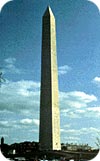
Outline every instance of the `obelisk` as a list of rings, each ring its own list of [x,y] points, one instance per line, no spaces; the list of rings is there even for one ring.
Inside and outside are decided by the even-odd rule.
[[[47,8],[43,16],[42,25],[42,51],[41,74],[41,83],[40,102],[40,122],[39,141],[41,149],[50,150],[59,150],[61,149],[60,138],[60,115],[59,108],[58,89],[58,74],[57,65],[56,46],[56,35],[55,18],[52,12],[50,7],[47,7]]]

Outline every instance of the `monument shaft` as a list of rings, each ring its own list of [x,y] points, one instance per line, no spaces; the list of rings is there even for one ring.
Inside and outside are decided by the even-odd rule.
[[[48,7],[44,14],[43,18],[42,27],[42,56],[41,75],[41,85],[40,104],[40,128],[39,139],[40,145],[42,149],[56,150],[60,150],[61,149],[60,138],[60,116],[59,112],[58,93],[58,76],[56,52],[56,38],[55,23],[55,19],[50,7]]]

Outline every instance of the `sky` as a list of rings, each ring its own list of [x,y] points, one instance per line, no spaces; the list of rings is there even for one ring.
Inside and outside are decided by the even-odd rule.
[[[96,5],[86,0],[48,0],[13,0],[4,5],[0,14],[0,66],[3,76],[6,81],[0,86],[0,137],[4,137],[6,143],[11,144],[15,142],[30,141],[39,141],[39,119],[40,97],[40,88],[41,66],[41,51],[42,29],[42,17],[49,4],[55,16],[56,22],[56,31],[58,70],[59,94],[60,118],[61,143],[67,143],[88,144],[93,147],[97,147],[95,143],[96,142],[96,138],[100,136],[100,15],[99,10]]]

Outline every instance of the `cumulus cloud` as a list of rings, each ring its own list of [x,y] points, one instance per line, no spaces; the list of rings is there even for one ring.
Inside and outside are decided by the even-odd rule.
[[[60,92],[60,97],[63,98],[68,98],[72,97],[73,99],[74,101],[74,99],[83,100],[88,103],[88,102],[95,101],[98,99],[93,95],[86,94],[85,92],[79,91],[72,91],[70,92]]]
[[[0,131],[0,135],[5,136],[6,133],[8,137],[8,143],[19,142],[19,141],[30,140],[38,140],[38,136],[39,131],[38,126],[39,128],[39,111],[40,93],[40,83],[38,82],[33,81],[29,80],[19,80],[21,81],[14,82],[8,81],[1,86],[0,91]],[[30,132],[30,129],[33,129],[34,131],[38,131],[35,136],[34,136],[32,132]],[[29,132],[29,133],[28,133],[26,137],[24,134],[27,130]],[[18,130],[19,130],[19,135],[15,132]],[[9,138],[10,136],[10,140]]]
[[[14,112],[14,111],[17,112],[19,111],[27,114],[28,111],[38,109],[39,111],[40,95],[40,82],[36,82],[29,80],[31,81],[25,80],[19,80],[21,81],[14,82],[8,81],[4,84],[1,86],[0,93],[0,108],[1,112],[3,110]],[[70,92],[60,92],[60,99],[61,109],[66,110],[67,110],[71,108],[79,108],[86,107],[88,103],[90,103],[97,100],[97,99],[94,95],[90,95],[80,91],[74,91]],[[66,105],[66,109],[65,108]],[[63,110],[62,112],[64,112]],[[72,113],[71,114],[72,116]]]
[[[28,140],[32,141],[32,140],[36,141],[35,140],[37,141],[38,140],[39,126],[38,122],[40,122],[36,119],[29,119],[31,118],[21,119],[15,118],[15,120],[8,119],[10,120],[6,121],[0,121],[0,134],[1,138],[2,136],[6,138],[7,141],[8,139],[8,143],[20,142]],[[33,132],[37,134],[35,135],[33,135]],[[27,135],[24,134],[27,132]]]
[[[27,119],[29,118],[20,120],[20,123],[23,124],[32,124],[33,120],[31,119]]]
[[[81,109],[77,109],[79,110],[76,110],[76,113],[80,114],[84,114],[86,110],[84,109],[85,110]]]
[[[27,125],[32,124],[37,125],[35,126],[39,126],[39,120],[37,119],[31,119],[28,118],[20,120],[20,123],[23,124]]]
[[[31,110],[37,110],[38,112],[39,102],[40,88],[40,84],[39,82],[35,82],[30,80],[30,81],[21,80],[21,81],[14,82],[8,81],[4,84],[1,86],[0,93],[0,111],[6,110],[7,111],[16,112],[14,113],[18,112],[22,112],[24,114],[31,113],[30,109]]]
[[[96,119],[99,119],[100,117],[100,107],[88,107],[85,112],[84,115],[84,117]]]
[[[82,119],[83,117],[87,119],[92,118],[90,117],[95,118],[96,118],[96,119],[100,117],[99,107],[94,107],[93,104],[98,101],[97,100],[96,96],[92,94],[88,94],[84,92],[80,91],[73,91],[69,92],[60,92],[60,97],[59,95],[60,100],[60,104],[61,118],[64,117],[62,118],[75,119]]]
[[[4,60],[5,66],[4,72],[7,73],[5,72],[15,74],[20,74],[24,72],[25,71],[20,70],[22,69],[17,68],[15,64],[16,64],[16,58],[12,57],[8,57],[10,58],[7,58]]]
[[[95,139],[98,135],[99,132],[100,134],[100,129],[92,127],[88,127],[90,128],[86,128],[74,129],[62,129],[60,130],[62,135],[66,138],[66,141],[70,142],[69,138],[72,137],[70,138],[74,138],[70,141],[73,142],[74,142],[74,143],[78,141],[78,140],[82,141],[82,136],[84,141],[87,137],[84,136],[89,136],[92,140],[94,136],[94,141]],[[80,139],[77,139],[78,138]]]
[[[33,129],[35,133],[35,130],[39,132],[38,128],[39,126],[39,108],[40,90],[40,84],[41,83],[32,81],[24,80],[19,80],[21,81],[14,82],[8,81],[4,84],[1,86],[0,91],[0,131],[0,135],[5,136],[6,133],[9,136],[7,140],[8,140],[8,143],[19,142],[19,141],[30,140],[37,140],[38,138],[38,132],[34,137],[32,132],[29,132],[30,129]],[[29,133],[26,137],[24,134],[27,130]],[[19,130],[19,135],[15,132],[18,130]],[[10,136],[10,140],[9,138]]]
[[[91,95],[84,93],[86,92],[78,91],[74,91],[70,92],[60,92],[60,98],[61,102],[65,103],[67,107],[72,107],[70,108],[74,107],[72,108],[78,108],[87,107],[87,104],[93,102],[93,101],[97,101],[97,100],[96,96],[92,95],[91,93]]]
[[[100,114],[100,107],[91,107],[87,109],[88,111],[99,112]]]
[[[100,77],[96,77],[91,81],[94,83],[99,87],[100,87]]]
[[[58,74],[61,75],[67,74],[71,69],[72,68],[67,65],[63,65],[65,66],[60,66],[58,69]]]
[[[4,61],[9,64],[14,64],[16,61],[16,59],[11,57],[8,58],[7,57]]]
[[[20,128],[20,127],[17,121],[13,120],[7,120],[9,121],[2,120],[4,121],[0,121],[0,128],[1,130],[5,129],[6,130],[7,128],[7,131],[10,131],[10,129],[15,128]]]
[[[68,111],[64,109],[65,110],[61,110],[61,115],[63,118],[66,117],[70,119],[75,119],[73,118],[79,119],[83,119],[81,118],[87,119],[91,119],[89,118],[95,119],[99,119],[100,117],[100,107],[88,107],[84,109],[69,109]]]
[[[13,116],[13,113],[21,114],[27,116],[32,116],[33,112],[35,116],[35,112],[38,117],[39,113],[40,97],[40,82],[36,82],[29,80],[31,81],[25,80],[19,80],[21,81],[14,82],[8,81],[4,84],[1,86],[0,93],[0,111],[8,115],[12,113]],[[88,110],[88,113],[92,115],[93,111],[95,113],[97,113],[97,108],[93,109],[93,107],[90,111],[89,107],[91,107],[87,104],[90,104],[95,101],[97,101],[97,100],[96,96],[87,94],[85,92],[79,91],[73,91],[71,92],[60,92],[59,98],[60,100],[60,102],[61,116],[66,116],[72,118],[78,118],[82,117],[82,114],[85,114]]]
[[[9,124],[8,121],[0,121],[0,127],[5,128],[9,128]]]
[[[28,118],[22,119],[19,118],[18,120],[18,118],[14,120],[10,120],[10,119],[6,121],[7,120],[0,121],[0,130],[5,130],[3,129],[7,130],[6,129],[10,132],[11,129],[14,129],[16,131],[18,129],[22,129],[23,132],[23,129],[29,129],[29,128],[33,129],[34,127],[34,131],[35,129],[36,131],[39,126],[39,120],[37,119],[32,119]]]
[[[79,91],[72,91],[74,92],[70,92],[69,91],[68,96],[73,98],[74,99],[80,100],[81,101],[85,101],[83,102],[87,103],[94,101],[98,101],[97,100],[96,96],[87,94],[85,92]]]
[[[67,141],[65,142],[72,143],[76,144],[82,141],[81,140],[79,137],[76,137],[72,136],[74,137],[70,136],[66,137],[68,136],[64,137],[64,139]]]
[[[37,133],[35,137],[38,138],[39,128],[39,115],[40,95],[40,82],[36,82],[31,80],[21,80],[16,82],[12,82],[8,80],[8,81],[1,86],[0,90],[0,117],[2,118],[1,116],[7,116],[7,119],[6,117],[2,120],[1,118],[0,127],[0,131],[1,131],[2,128],[2,132],[0,132],[0,134],[4,132],[4,136],[6,133],[9,137],[10,133],[12,136],[15,135],[14,138],[15,139],[17,138],[13,131],[14,128],[16,132],[18,128],[20,131],[20,137],[24,138],[23,137],[23,134],[25,130],[29,130],[31,129],[32,131]],[[67,120],[64,121],[65,118],[71,121],[74,119],[76,120],[80,120],[80,119],[92,116],[92,117],[96,118],[97,114],[100,116],[99,107],[94,107],[90,106],[92,102],[97,101],[97,100],[96,96],[91,94],[91,95],[81,91],[72,91],[70,92],[60,92],[59,97],[60,101],[60,105],[61,119],[63,119],[61,125],[64,129],[61,130],[62,136],[63,138],[70,135],[70,137],[76,137],[76,141],[79,135],[84,135],[82,134],[87,133],[87,129],[81,129],[81,133],[80,134],[80,130],[71,129],[71,125],[67,124]],[[91,132],[94,130],[94,134],[98,131],[92,128],[88,130],[92,131]],[[14,120],[16,117],[16,121]],[[31,137],[32,139],[32,134]]]

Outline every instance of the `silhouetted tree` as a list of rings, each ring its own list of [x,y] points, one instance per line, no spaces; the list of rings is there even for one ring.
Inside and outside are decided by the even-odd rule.
[[[5,80],[3,77],[3,73],[1,67],[0,69],[0,86],[1,88],[1,84],[6,81]]]
[[[96,141],[95,143],[97,146],[99,150],[100,148],[100,138],[98,137],[96,137]]]

